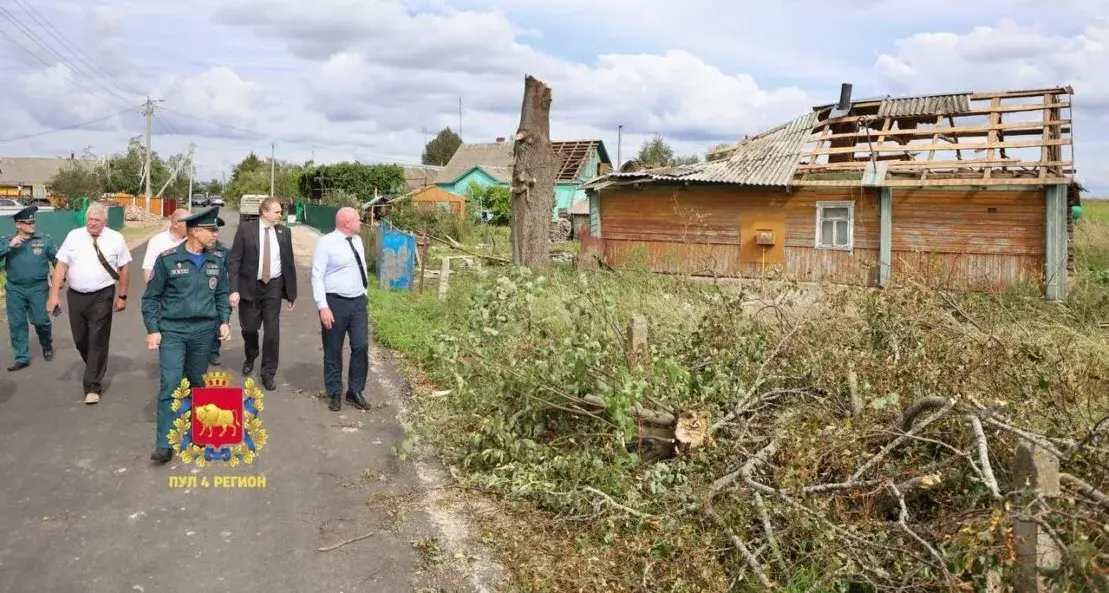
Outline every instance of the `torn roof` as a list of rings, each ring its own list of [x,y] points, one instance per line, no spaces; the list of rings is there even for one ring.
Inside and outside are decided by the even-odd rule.
[[[689,182],[759,186],[863,186],[984,185],[1041,185],[1073,182],[1073,161],[1065,149],[1071,146],[1070,87],[982,93],[939,94],[902,97],[882,96],[851,101],[845,112],[834,104],[815,106],[811,111],[767,131],[711,153],[715,160],[691,165],[612,173],[593,179],[584,186],[590,190],[631,182]]]
[[[438,183],[453,183],[475,168],[479,168],[503,183],[510,183],[513,164],[513,144],[508,141],[482,144],[464,144],[459,147],[446,166],[442,168],[435,180]],[[556,179],[559,182],[572,182],[577,180],[592,151],[599,151],[602,162],[611,163],[606,150],[601,140],[580,140],[551,142],[552,148],[560,155],[561,163]]]

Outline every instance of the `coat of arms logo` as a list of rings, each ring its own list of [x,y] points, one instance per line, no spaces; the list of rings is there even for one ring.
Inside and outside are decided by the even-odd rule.
[[[268,437],[259,416],[263,408],[262,398],[264,393],[250,377],[242,388],[231,385],[231,374],[226,372],[210,372],[203,375],[205,386],[192,388],[184,377],[180,385],[172,394],[174,400],[171,407],[177,417],[168,437],[171,445],[185,463],[192,463],[199,467],[217,463],[225,463],[235,467],[241,463],[250,464],[264,447]]]

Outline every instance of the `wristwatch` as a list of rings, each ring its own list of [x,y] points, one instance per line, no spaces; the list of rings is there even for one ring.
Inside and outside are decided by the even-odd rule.
[[[127,300],[127,295],[118,295],[118,298],[122,300]]]

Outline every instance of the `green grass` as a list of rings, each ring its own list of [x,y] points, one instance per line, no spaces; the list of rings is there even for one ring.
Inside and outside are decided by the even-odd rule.
[[[1083,212],[1083,219],[1095,222],[1102,222],[1109,223],[1109,200],[1092,200],[1086,201],[1082,204]]]
[[[369,310],[377,340],[386,347],[406,353],[418,359],[430,357],[434,351],[434,332],[440,327],[446,316],[446,312],[437,301],[437,286],[435,282],[426,283],[424,293],[384,290],[380,288],[377,277],[371,277],[369,295]]]

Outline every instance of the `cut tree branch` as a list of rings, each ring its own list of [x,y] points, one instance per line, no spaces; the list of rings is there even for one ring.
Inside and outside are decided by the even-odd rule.
[[[987,440],[980,419],[974,415],[968,415],[969,422],[975,435],[978,453],[979,463],[981,467],[981,474],[994,499],[998,500],[1002,499],[997,481],[993,472],[989,457],[989,452]]]
[[[945,400],[945,404],[941,408],[905,434],[895,439],[872,457],[852,475],[850,481],[858,480],[865,472],[869,470],[891,451],[912,435],[920,431],[946,414],[955,405],[955,400]]]

